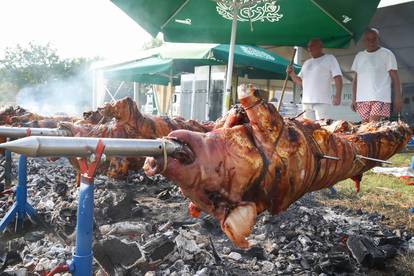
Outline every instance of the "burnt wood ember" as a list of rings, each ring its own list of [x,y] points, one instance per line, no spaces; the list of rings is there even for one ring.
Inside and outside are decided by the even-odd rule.
[[[382,250],[377,247],[368,239],[366,237],[350,236],[347,241],[347,245],[353,256],[357,261],[360,265],[371,267],[382,267],[386,264],[384,262],[386,258],[386,254]]]
[[[123,242],[116,238],[108,238],[95,243],[93,247],[94,257],[102,268],[110,275],[118,275],[117,271],[119,267],[123,270],[127,270],[144,262],[144,257],[137,243],[127,243]]]
[[[207,133],[201,133],[185,130],[172,131],[168,136],[185,144],[193,151],[192,156],[168,157],[166,169],[163,158],[147,158],[144,168],[147,175],[162,174],[179,185],[183,193],[201,210],[214,216],[220,223],[223,231],[234,244],[240,247],[249,247],[246,237],[250,235],[258,214],[266,210],[274,214],[278,214],[285,210],[293,203],[307,193],[329,187],[344,179],[353,178],[358,182],[363,173],[379,163],[358,158],[359,155],[384,160],[389,158],[403,148],[411,136],[411,129],[403,122],[387,122],[363,124],[351,133],[333,132],[321,127],[318,123],[303,119],[283,119],[273,105],[265,103],[251,94],[240,101],[248,120],[248,124],[241,111],[228,117],[222,127]],[[326,155],[337,157],[340,160],[330,160],[322,157]]]

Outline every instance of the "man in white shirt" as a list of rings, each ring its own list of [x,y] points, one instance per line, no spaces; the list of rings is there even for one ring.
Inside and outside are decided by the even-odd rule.
[[[323,53],[323,42],[319,39],[311,39],[308,44],[308,51],[312,58],[305,61],[299,74],[297,76],[291,67],[287,68],[287,72],[293,81],[298,85],[303,86],[302,102],[304,114],[304,117],[313,120],[328,119],[327,112],[331,105],[339,105],[341,101],[342,83],[342,75],[339,64],[333,55]],[[336,93],[332,99],[332,81],[335,81]]]
[[[389,50],[379,46],[379,34],[378,30],[371,28],[364,32],[364,42],[367,50],[359,52],[356,56],[352,65],[351,70],[355,72],[352,85],[352,109],[359,114],[363,122],[374,121],[378,121],[389,117],[391,109],[391,82],[394,89],[394,111],[399,113],[401,108],[401,94],[400,81],[397,70],[398,70],[396,59],[393,53]]]

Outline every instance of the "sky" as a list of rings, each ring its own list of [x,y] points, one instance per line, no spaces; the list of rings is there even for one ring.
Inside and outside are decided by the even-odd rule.
[[[92,57],[99,56],[108,59],[124,59],[132,56],[141,49],[143,43],[152,38],[130,18],[108,0],[0,0],[0,58],[4,51],[5,47],[12,47],[19,43],[25,45],[30,41],[43,44],[50,42],[57,49],[60,56],[65,57]],[[400,0],[381,0],[380,7],[408,1]]]
[[[0,55],[2,55],[5,47],[20,44],[26,44],[30,41],[45,44],[49,42],[57,49],[60,56],[65,57],[90,57],[99,56],[107,58],[121,58],[132,55],[140,50],[144,42],[149,41],[152,37],[118,8],[108,0],[0,0]]]

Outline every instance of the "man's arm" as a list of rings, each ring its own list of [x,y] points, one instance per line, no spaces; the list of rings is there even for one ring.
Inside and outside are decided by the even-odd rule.
[[[390,70],[389,73],[390,76],[392,81],[394,96],[393,103],[394,111],[398,113],[401,111],[401,103],[402,99],[401,92],[401,87],[399,75],[397,70]]]
[[[356,111],[356,101],[357,85],[357,73],[355,73],[353,78],[352,85],[352,100],[351,109],[354,111]]]
[[[292,67],[293,66],[288,66],[287,70],[286,71],[287,73],[293,81],[294,83],[300,86],[302,86],[302,79],[298,76],[297,76]]]
[[[336,89],[336,93],[333,99],[333,105],[339,105],[341,103],[341,99],[343,83],[342,76],[340,75],[338,75],[334,77],[335,85]]]

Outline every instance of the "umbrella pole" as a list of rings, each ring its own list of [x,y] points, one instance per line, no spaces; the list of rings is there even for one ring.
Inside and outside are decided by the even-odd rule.
[[[281,97],[280,97],[277,110],[280,111],[281,106],[287,84],[288,78],[289,80],[289,76],[286,72],[286,77],[283,84],[282,89]],[[288,66],[292,66],[294,58],[296,54],[296,49],[295,47],[290,61],[290,62]]]
[[[226,80],[226,84],[224,93],[223,102],[222,115],[226,115],[224,114],[229,110],[230,106],[231,89],[232,75],[234,60],[234,53],[236,37],[237,27],[237,19],[238,9],[236,0],[233,0],[233,16],[232,23],[231,36],[229,48],[229,52],[227,69]]]
[[[175,94],[173,90],[173,70],[171,67],[170,72],[169,81],[170,95],[169,104],[170,104],[169,108],[169,112],[171,117],[173,116],[173,102],[174,94]],[[166,111],[167,113],[167,110]]]

